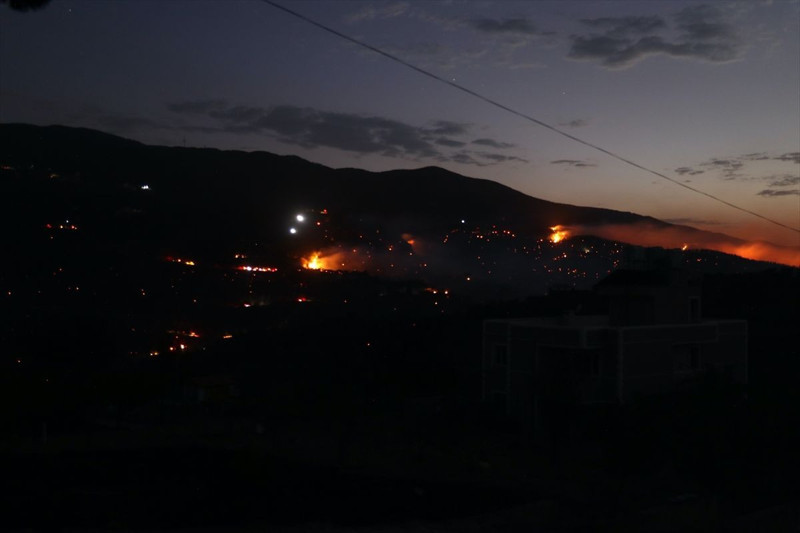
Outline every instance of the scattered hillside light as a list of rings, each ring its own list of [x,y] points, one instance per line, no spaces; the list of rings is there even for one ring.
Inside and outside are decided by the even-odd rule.
[[[290,234],[295,234],[297,233],[297,229],[293,227],[292,226],[289,230]]]
[[[465,224],[465,219],[461,219],[461,224]]]
[[[266,267],[246,265],[241,266],[237,267],[238,270],[250,272],[268,272],[272,273],[277,272],[278,269],[274,267]]]
[[[297,214],[299,215],[296,215],[296,220],[299,222],[303,222],[305,221],[305,217],[301,214]]]
[[[141,190],[150,190],[150,186],[146,184],[144,184],[141,186]]]
[[[689,247],[688,244],[686,244],[684,243],[681,248],[682,251],[686,251]]]

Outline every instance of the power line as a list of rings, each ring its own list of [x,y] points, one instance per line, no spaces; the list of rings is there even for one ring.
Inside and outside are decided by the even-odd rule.
[[[686,184],[657,171],[653,170],[599,146],[568,133],[558,128],[524,113],[516,110],[450,80],[441,77],[383,50],[338,31],[303,15],[271,0],[261,0],[268,4],[338,37],[370,50],[430,78],[445,84],[481,100],[491,105],[543,127],[569,139],[603,153],[622,162],[666,180],[693,192],[704,196],[730,207],[759,218],[781,227],[800,233],[800,229],[792,227],[743,207],[739,206],[706,192]]]

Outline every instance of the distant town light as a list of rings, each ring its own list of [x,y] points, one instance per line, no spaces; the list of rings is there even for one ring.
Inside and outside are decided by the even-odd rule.
[[[142,184],[144,185],[141,185],[141,190],[150,190],[150,186],[146,184]]]
[[[290,234],[296,234],[297,232],[296,228],[292,227],[289,230]]]
[[[305,218],[302,214],[298,214],[297,216],[296,214],[296,220],[299,222],[304,222]]]

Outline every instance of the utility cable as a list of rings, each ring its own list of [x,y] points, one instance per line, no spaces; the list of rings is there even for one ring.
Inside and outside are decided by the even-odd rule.
[[[291,15],[338,37],[374,52],[428,77],[445,84],[481,100],[491,105],[543,127],[569,139],[598,151],[629,165],[654,175],[693,192],[704,196],[730,207],[759,218],[786,229],[800,233],[800,228],[792,227],[748,209],[737,205],[709,193],[688,185],[657,171],[653,170],[599,146],[568,133],[558,128],[524,113],[516,110],[450,80],[446,79],[374,46],[340,32],[275,2],[271,0],[261,0],[264,2]]]

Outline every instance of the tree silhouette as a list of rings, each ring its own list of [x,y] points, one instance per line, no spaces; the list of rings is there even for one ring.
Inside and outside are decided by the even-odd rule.
[[[52,0],[0,0],[0,3],[8,4],[10,8],[16,11],[24,12],[38,10],[44,8]]]

